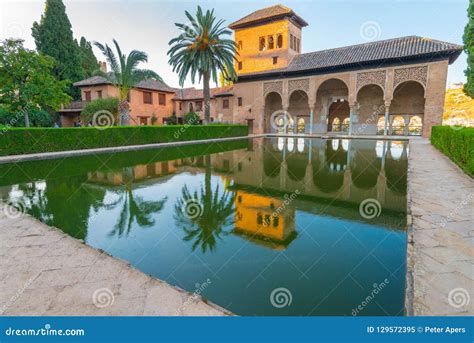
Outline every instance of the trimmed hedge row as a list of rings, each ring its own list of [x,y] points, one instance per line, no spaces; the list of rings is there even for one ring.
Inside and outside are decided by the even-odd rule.
[[[65,128],[15,128],[3,129],[0,135],[0,156],[11,155],[86,149],[135,145],[207,139],[244,136],[248,136],[248,127],[243,125],[210,124],[212,125],[187,126],[189,125],[113,127],[102,129],[95,127]]]
[[[461,128],[446,126],[434,126],[432,129],[431,140],[431,144],[446,155],[469,175],[474,178],[474,128]]]

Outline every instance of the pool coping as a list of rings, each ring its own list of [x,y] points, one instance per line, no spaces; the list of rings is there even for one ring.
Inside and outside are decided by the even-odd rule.
[[[197,285],[197,290],[192,293],[143,272],[133,266],[127,261],[112,255],[101,249],[95,248],[55,227],[45,224],[28,214],[16,211],[10,205],[0,202],[0,236],[3,273],[0,283],[4,286],[0,299],[0,316],[125,316],[235,316],[235,314],[201,296]],[[19,216],[8,216],[7,213]]]
[[[474,256],[472,249],[473,230],[469,231],[469,227],[473,227],[474,217],[473,212],[463,210],[474,197],[474,181],[452,161],[430,144],[428,138],[410,143],[410,152],[408,156],[407,185],[407,239],[405,305],[405,316],[443,316],[452,315],[457,316],[474,315],[474,306],[469,301],[472,291]],[[458,306],[456,296],[464,296],[467,301],[464,305]]]
[[[68,150],[55,152],[51,152],[28,154],[23,154],[0,156],[0,164],[15,163],[36,160],[43,160],[61,158],[99,154],[144,150],[198,144],[205,144],[209,143],[266,137],[283,138],[309,138],[332,139],[383,140],[407,141],[414,139],[421,139],[417,136],[371,136],[335,134],[277,134],[273,134],[265,133],[263,134],[251,134],[246,136],[242,136],[219,138],[200,140],[196,140],[173,142],[157,143],[141,145],[135,145],[76,150]]]

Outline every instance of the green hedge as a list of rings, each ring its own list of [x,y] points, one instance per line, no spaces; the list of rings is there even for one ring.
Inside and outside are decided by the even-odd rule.
[[[66,128],[17,128],[1,129],[0,134],[0,156],[22,154],[88,149],[94,148],[123,146],[182,141],[244,136],[248,135],[248,127],[244,125],[211,124],[211,125],[190,126],[186,125],[118,127],[113,127],[102,129],[94,127]]]
[[[474,178],[474,128],[462,128],[447,126],[435,126],[432,128],[431,143],[434,146],[446,155],[469,175]]]

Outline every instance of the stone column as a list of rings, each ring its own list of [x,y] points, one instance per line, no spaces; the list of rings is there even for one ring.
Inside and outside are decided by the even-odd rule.
[[[310,105],[310,125],[309,134],[311,135],[313,132],[313,128],[314,112],[314,105]]]
[[[388,135],[388,127],[389,115],[390,101],[386,102],[385,103],[385,115],[384,130],[384,134],[385,136]]]
[[[408,116],[404,116],[404,125],[405,123],[404,130],[404,135],[407,136],[408,136],[409,129],[410,117]]]
[[[288,128],[289,122],[288,124],[289,113],[288,111],[289,107],[286,103],[284,106],[283,104],[283,116],[284,124],[283,122],[284,128],[284,134],[286,135],[288,132]]]
[[[353,132],[353,127],[355,116],[355,104],[350,104],[350,111],[349,132],[349,136],[351,136]]]

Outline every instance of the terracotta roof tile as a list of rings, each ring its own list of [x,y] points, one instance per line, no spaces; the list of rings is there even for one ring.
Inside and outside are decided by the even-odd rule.
[[[300,17],[291,9],[280,4],[268,7],[256,11],[230,24],[228,28],[235,29],[252,24],[254,24],[271,19],[278,19],[286,17],[290,17],[294,19],[299,25],[303,27],[308,25],[306,21],[305,21]]]

